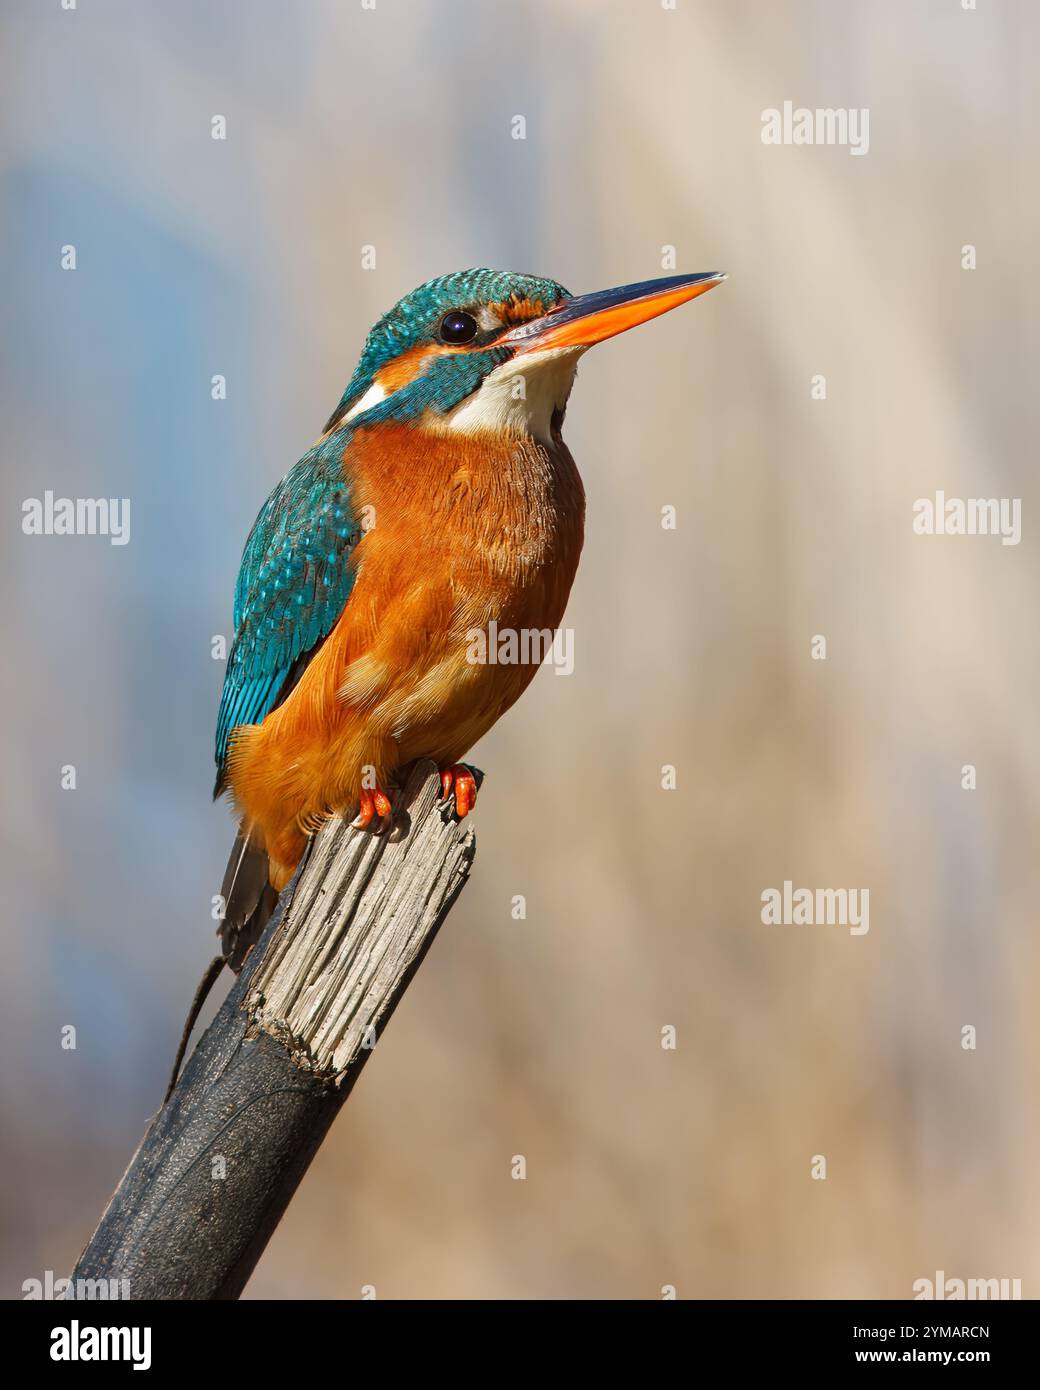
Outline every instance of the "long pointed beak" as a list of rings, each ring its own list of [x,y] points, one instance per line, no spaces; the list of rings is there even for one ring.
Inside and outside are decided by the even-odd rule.
[[[517,353],[569,347],[588,347],[664,313],[710,290],[726,278],[724,273],[710,272],[655,279],[574,297],[539,318],[524,323],[502,337],[498,343],[514,346]]]

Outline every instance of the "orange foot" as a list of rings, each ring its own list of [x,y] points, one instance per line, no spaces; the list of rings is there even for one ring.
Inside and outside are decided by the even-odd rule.
[[[360,793],[360,806],[358,816],[351,824],[355,828],[364,829],[368,827],[377,813],[380,818],[380,824],[376,828],[376,834],[389,825],[392,812],[391,804],[388,795],[377,785],[374,789],[362,789]]]
[[[454,791],[455,810],[459,819],[465,818],[475,803],[477,792],[477,783],[472,770],[464,764],[454,764],[440,771],[444,802],[449,802]]]

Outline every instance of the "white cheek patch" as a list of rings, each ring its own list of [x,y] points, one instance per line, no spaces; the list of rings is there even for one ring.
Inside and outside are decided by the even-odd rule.
[[[586,349],[580,346],[548,349],[523,353],[498,367],[485,378],[478,390],[441,419],[437,427],[449,432],[466,434],[501,433],[530,436],[549,443],[553,413],[565,407],[575,376],[578,358]]]
[[[386,398],[386,392],[380,384],[374,383],[351,408],[342,418],[341,424],[378,404]]]

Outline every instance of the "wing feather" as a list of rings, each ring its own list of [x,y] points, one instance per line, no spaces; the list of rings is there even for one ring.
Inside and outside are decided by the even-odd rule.
[[[258,724],[285,699],[336,622],[349,597],[354,579],[351,557],[361,535],[341,466],[346,431],[339,431],[319,443],[287,473],[264,504],[246,542],[235,591],[234,630],[217,721],[215,754],[217,767],[216,796],[227,786],[228,757],[233,731],[243,724]]]

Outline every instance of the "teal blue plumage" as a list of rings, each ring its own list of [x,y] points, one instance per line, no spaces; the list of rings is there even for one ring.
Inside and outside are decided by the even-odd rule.
[[[341,465],[343,443],[340,431],[315,446],[282,479],[263,506],[246,543],[235,592],[234,616],[235,632],[223,688],[216,735],[217,795],[225,788],[230,733],[238,725],[259,722],[286,697],[305,665],[332,629],[354,584],[350,558],[362,532],[353,512]]]
[[[479,387],[486,374],[511,356],[509,349],[486,347],[501,329],[489,326],[467,353],[438,356],[419,377],[345,424],[344,417],[368,391],[380,369],[417,344],[437,342],[438,326],[447,311],[518,299],[538,300],[547,308],[567,298],[567,292],[553,280],[473,269],[437,278],[401,300],[370,332],[357,368],[322,437],[279,483],[262,508],[246,542],[235,591],[233,641],[228,660],[216,730],[217,796],[225,789],[231,734],[238,725],[260,723],[288,694],[312,656],[332,630],[349,597],[354,577],[351,559],[362,533],[350,501],[349,441],[356,426],[415,420],[428,410],[449,411]]]
[[[352,408],[371,384],[377,372],[404,352],[424,341],[435,342],[440,319],[451,309],[477,310],[482,304],[507,302],[511,299],[525,299],[540,302],[548,309],[570,297],[568,291],[554,280],[485,269],[470,269],[432,279],[399,301],[370,331],[356,369],[330,421],[330,425]],[[495,338],[501,330],[489,327],[474,340],[478,346]],[[503,353],[489,365],[495,366],[511,354]],[[451,367],[451,358],[441,365]],[[451,405],[464,397],[456,396]]]

